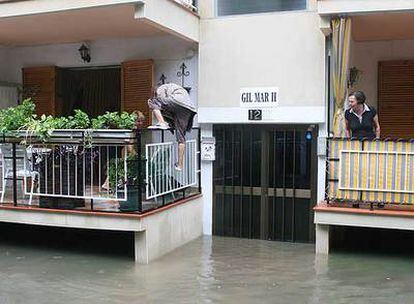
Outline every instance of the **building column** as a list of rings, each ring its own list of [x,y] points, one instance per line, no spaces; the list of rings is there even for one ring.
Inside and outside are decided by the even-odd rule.
[[[202,161],[201,168],[202,181],[203,203],[203,235],[212,235],[212,227],[213,205],[213,161]],[[213,126],[210,124],[202,124],[201,127],[202,137],[213,137]]]
[[[134,243],[135,261],[140,264],[148,264],[149,262],[149,256],[147,238],[147,232],[145,231],[141,231],[137,232],[138,231],[134,232]]]
[[[331,226],[327,225],[316,224],[316,253],[319,254],[329,254],[329,235],[330,227]]]

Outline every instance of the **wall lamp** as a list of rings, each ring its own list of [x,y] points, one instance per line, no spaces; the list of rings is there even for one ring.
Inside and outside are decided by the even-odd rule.
[[[84,42],[82,45],[78,50],[83,61],[89,63],[91,60],[90,49]]]

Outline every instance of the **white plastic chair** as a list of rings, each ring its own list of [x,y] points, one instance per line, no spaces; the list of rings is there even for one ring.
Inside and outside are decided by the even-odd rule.
[[[29,197],[29,205],[31,205],[34,191],[35,180],[39,180],[39,172],[32,170],[32,165],[29,161],[28,154],[27,156],[28,151],[21,146],[17,146],[16,151],[16,176],[18,179],[22,179],[22,191],[24,195],[26,191],[24,186],[27,178],[31,178],[31,183]],[[2,144],[0,147],[0,160],[2,176],[2,190],[1,197],[0,201],[3,203],[7,187],[7,182],[13,178],[13,174],[12,145]]]

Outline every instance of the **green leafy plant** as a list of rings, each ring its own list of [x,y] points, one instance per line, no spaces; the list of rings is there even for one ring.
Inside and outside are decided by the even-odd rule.
[[[20,105],[0,110],[0,132],[4,134],[5,133],[22,129],[30,122],[35,119],[35,105],[30,99],[26,99]]]
[[[138,116],[136,112],[130,113],[124,112],[118,113],[120,112],[106,112],[106,113],[95,118],[91,120],[92,128],[95,129],[133,129],[137,120]]]
[[[61,129],[87,129],[91,127],[91,121],[87,113],[86,113],[81,110],[77,109],[73,112],[76,113],[72,116],[68,116],[66,123]]]
[[[61,129],[81,129],[85,130],[85,145],[90,145],[92,141],[92,129],[134,129],[137,119],[142,117],[136,113],[130,114],[126,112],[119,113],[117,112],[106,112],[105,114],[91,120],[87,113],[79,109],[74,110],[74,115],[66,117],[56,117],[43,115],[39,117],[35,114],[35,105],[29,98],[20,105],[0,110],[0,132],[4,134],[20,130],[26,130],[26,140],[33,136],[39,137],[42,141],[46,141],[52,135],[54,130]]]
[[[26,131],[26,139],[34,135],[39,137],[42,141],[46,141],[52,135],[54,130],[61,129],[86,129],[90,127],[90,120],[87,114],[80,110],[75,110],[75,115],[66,117],[54,117],[50,115],[43,115],[38,119],[31,119],[23,126]]]
[[[128,163],[127,168],[128,166],[127,174],[127,178],[125,181],[125,172],[124,163],[125,159],[124,157],[116,159],[113,159],[109,162],[108,173],[109,184],[112,189],[115,189],[117,187],[122,187],[125,183],[129,186],[136,185],[138,180],[139,176],[136,163],[136,154],[129,154],[126,159]],[[141,179],[143,180],[145,175],[141,171]],[[144,169],[144,166],[141,167]]]
[[[64,120],[58,120],[51,116],[42,115],[39,119],[32,119],[27,122],[24,127],[26,130],[26,140],[30,137],[34,135],[38,136],[42,141],[44,141],[48,139],[52,134],[58,124],[62,124]]]

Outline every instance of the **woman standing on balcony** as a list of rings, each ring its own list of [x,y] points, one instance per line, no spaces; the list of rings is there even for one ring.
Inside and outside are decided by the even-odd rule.
[[[365,102],[366,98],[364,93],[361,91],[357,91],[349,94],[349,99],[350,109],[345,111],[345,122],[346,126],[345,130],[347,138],[356,138],[360,139],[365,138],[369,139],[380,138],[380,127],[377,112],[375,108],[368,106]]]

